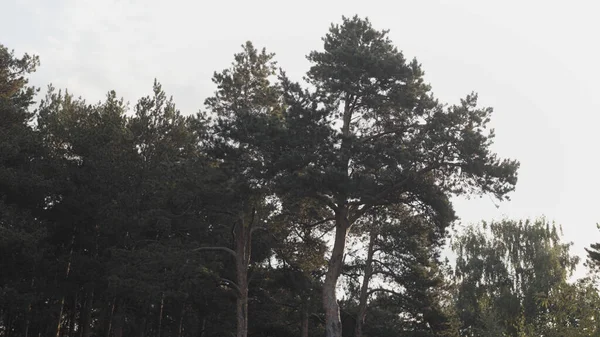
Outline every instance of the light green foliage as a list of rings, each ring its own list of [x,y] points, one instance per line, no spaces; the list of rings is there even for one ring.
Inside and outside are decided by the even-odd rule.
[[[568,280],[580,260],[569,252],[571,244],[561,242],[560,229],[542,218],[534,221],[513,221],[507,220],[490,223],[482,223],[480,227],[469,226],[453,240],[452,247],[457,255],[454,275],[457,288],[456,299],[457,311],[461,319],[463,335],[471,336],[589,336],[597,333],[593,323],[596,315],[593,306],[598,304],[596,292],[586,280],[571,284]]]

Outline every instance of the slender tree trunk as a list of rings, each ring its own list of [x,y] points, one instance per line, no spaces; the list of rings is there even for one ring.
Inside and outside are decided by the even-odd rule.
[[[24,336],[25,337],[29,337],[29,332],[31,316],[32,306],[31,302],[28,306],[25,319]]]
[[[162,328],[162,324],[164,307],[164,294],[165,293],[161,294],[161,298],[159,314],[158,325],[157,337],[161,337]]]
[[[184,302],[182,306],[181,315],[180,313],[178,328],[177,337],[182,337],[183,331],[183,321],[184,321],[186,305],[185,302]]]
[[[65,301],[64,296],[60,299],[59,304],[59,312],[57,321],[56,332],[55,337],[60,337],[61,333],[62,317],[63,316],[64,304]]]
[[[105,323],[105,328],[104,333],[105,331],[105,337],[110,337],[110,332],[111,332],[113,316],[115,308],[116,297],[112,299],[112,304],[110,301],[108,308]]]
[[[35,300],[31,300],[33,301],[29,302],[26,314],[25,321],[24,333],[24,337],[29,337],[30,327],[32,315],[33,304]],[[34,294],[37,296],[37,291],[35,291],[35,285],[36,287],[35,281],[35,277],[34,275],[31,279],[30,285],[30,289],[34,290]],[[35,265],[34,267],[34,273],[35,271]]]
[[[358,312],[356,320],[355,333],[355,337],[362,337],[363,333],[362,331],[367,309],[368,299],[369,283],[373,272],[372,267],[375,241],[377,234],[373,228],[370,233],[370,237],[368,246],[367,257],[365,264],[364,275],[363,281],[361,287],[359,298],[359,305]]]
[[[84,301],[81,313],[80,320],[80,325],[79,329],[80,333],[80,337],[89,337],[91,332],[91,314],[93,306],[94,293],[93,289],[90,285],[88,290],[87,288],[84,293]]]
[[[64,307],[65,297],[64,294],[59,302],[59,312],[57,321],[56,332],[55,337],[60,337],[61,331],[62,319]],[[74,248],[75,234],[73,234],[71,242],[70,248],[65,274],[65,280],[68,279],[70,273],[73,251]]]
[[[119,305],[117,307],[117,312],[115,313],[114,320],[115,321],[114,326],[114,337],[123,337],[123,332],[125,313],[125,309],[122,304],[123,304],[123,301],[120,301]]]
[[[68,336],[70,337],[74,337],[75,335],[75,324],[77,313],[78,296],[78,292],[74,292],[73,299],[71,304],[69,322],[69,331]]]
[[[7,337],[11,337],[12,325],[12,316],[10,313],[10,311],[7,311],[7,313],[5,323],[5,336]]]
[[[199,336],[197,337],[203,337],[206,329],[206,316],[203,315],[201,320],[200,321],[200,327]]]
[[[8,313],[7,312],[4,308],[0,308],[0,326],[1,326],[5,328],[7,324],[8,317]]]
[[[231,288],[234,288],[237,294],[236,303],[236,309],[237,337],[247,337],[248,333],[248,269],[250,261],[251,251],[252,231],[255,219],[256,211],[254,207],[251,212],[249,221],[247,221],[245,212],[241,214],[234,228],[234,235],[235,247],[233,250],[226,247],[200,247],[198,250],[226,251],[234,256],[236,271],[236,279],[235,283],[229,280],[225,280]]]
[[[328,264],[328,268],[323,286],[323,306],[325,313],[325,329],[326,337],[342,337],[342,332],[341,321],[339,307],[336,296],[337,281],[341,273],[345,248],[347,234],[350,226],[349,225],[347,210],[347,206],[341,206],[336,215],[336,225],[334,247]]]
[[[248,265],[250,260],[251,248],[250,250],[251,238],[251,229],[253,218],[249,223],[244,220],[246,219],[241,219],[240,225],[238,227],[236,233],[236,280],[239,292],[236,303],[237,329],[237,337],[247,337],[248,333]]]
[[[309,309],[308,300],[305,300],[301,308],[301,337],[308,337],[309,335]]]

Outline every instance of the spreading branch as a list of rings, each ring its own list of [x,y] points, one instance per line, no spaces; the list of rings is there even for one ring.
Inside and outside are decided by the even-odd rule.
[[[382,288],[373,288],[375,289],[371,289],[367,294],[369,296],[377,292],[385,292],[390,293],[397,296],[402,296],[402,294],[390,289]]]
[[[373,208],[373,205],[369,205],[365,204],[366,205],[363,205],[354,212],[351,213],[353,213],[349,218],[349,222],[352,224],[357,220],[360,218],[370,210]]]
[[[194,251],[223,251],[228,253],[234,257],[236,260],[237,258],[237,253],[231,249],[226,247],[221,246],[217,246],[215,247],[200,247],[193,250]]]
[[[221,278],[220,280],[222,284],[223,284],[235,290],[238,296],[240,296],[242,292],[238,285],[234,282],[230,280],[225,278]]]
[[[252,235],[255,231],[259,231],[262,230],[266,231],[269,229],[265,226],[260,226],[258,227],[252,227],[250,231]]]
[[[328,222],[330,221],[334,221],[336,219],[332,217],[328,217],[330,218],[326,218],[311,224],[304,224],[303,226],[306,228],[312,228]]]
[[[393,191],[397,190],[402,187],[410,181],[414,176],[410,175],[400,180],[390,184],[390,186],[381,192],[376,195],[374,199],[377,200],[384,198]],[[439,162],[427,166],[421,169],[416,172],[416,176],[421,176],[425,174],[440,168],[445,167],[462,167],[461,163],[451,162]]]

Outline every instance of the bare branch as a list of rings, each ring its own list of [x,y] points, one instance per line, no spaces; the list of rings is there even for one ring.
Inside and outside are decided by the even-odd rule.
[[[259,227],[255,227],[251,228],[250,232],[251,232],[252,235],[255,231],[263,230],[266,231],[268,230],[266,226],[261,226]]]
[[[394,134],[398,133],[405,132],[410,129],[415,127],[418,126],[418,123],[414,123],[409,125],[405,125],[397,129],[385,131],[369,136],[360,139],[359,141],[364,143],[365,142],[390,134]]]
[[[373,288],[375,289],[371,289],[368,293],[368,297],[369,296],[376,292],[385,292],[393,294],[393,295],[402,296],[402,294],[390,289],[382,288]]]
[[[398,277],[397,273],[388,265],[383,262],[376,259],[373,259],[372,261],[377,264],[386,269],[387,270],[374,271],[375,274],[380,274],[388,276],[392,278],[397,279]]]
[[[329,197],[324,195],[319,194],[318,196],[317,194],[317,198],[323,201],[331,210],[335,212],[337,210],[337,206],[333,200]]]
[[[325,322],[322,317],[318,315],[315,313],[311,313],[311,317],[312,316],[316,318],[322,323],[324,324]]]
[[[219,280],[227,286],[232,288],[237,291],[238,296],[241,295],[241,290],[238,285],[234,282],[228,279],[222,278]]]
[[[312,228],[317,226],[328,222],[331,221],[335,220],[335,218],[331,217],[329,217],[311,224],[303,224],[304,227],[308,228]]]
[[[360,139],[360,142],[365,142],[381,137],[389,134],[393,134],[399,132],[399,130],[392,130],[390,131],[382,132],[371,136]]]
[[[202,247],[194,249],[193,251],[223,251],[228,253],[234,257],[236,260],[237,258],[237,253],[231,249],[226,247],[220,246],[216,246],[218,247]]]
[[[440,168],[445,167],[460,167],[461,165],[460,163],[450,162],[438,162],[425,167],[415,173],[419,176]],[[387,195],[392,191],[397,190],[404,185],[409,182],[412,177],[410,176],[403,179],[393,183],[389,185],[389,187],[385,189],[381,192],[376,195],[374,199],[379,199],[383,198]]]
[[[350,218],[349,221],[352,224],[370,210],[372,209],[373,205],[368,205],[364,204],[361,208],[358,208]]]
[[[253,206],[251,218],[249,226],[251,229],[253,225],[254,225],[256,212],[256,208],[254,207]]]

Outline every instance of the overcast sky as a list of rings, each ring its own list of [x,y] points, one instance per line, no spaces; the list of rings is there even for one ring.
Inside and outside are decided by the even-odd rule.
[[[600,161],[598,152],[600,53],[598,40],[600,4],[595,1],[541,1],[428,0],[398,1],[262,1],[102,0],[3,0],[0,15],[0,42],[20,54],[27,52],[41,55],[42,66],[32,79],[35,85],[43,87],[50,83],[92,101],[100,101],[108,90],[114,90],[130,102],[150,93],[153,79],[158,78],[183,113],[195,113],[215,88],[210,80],[213,72],[227,67],[243,42],[250,40],[276,54],[279,63],[294,79],[299,79],[310,66],[304,57],[312,50],[321,48],[321,39],[332,22],[339,23],[342,15],[368,16],[377,29],[389,29],[391,38],[408,58],[418,57],[437,97],[448,103],[455,103],[471,91],[478,91],[482,105],[494,107],[492,123],[497,133],[495,149],[501,156],[518,159],[521,163],[518,186],[510,202],[501,203],[497,209],[491,198],[455,201],[457,212],[464,223],[503,218],[532,218],[543,215],[563,225],[566,238],[575,243],[575,252],[583,257],[585,247],[600,240],[600,234],[595,225],[600,219],[598,165]]]

